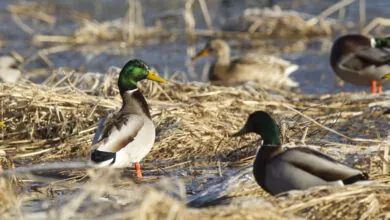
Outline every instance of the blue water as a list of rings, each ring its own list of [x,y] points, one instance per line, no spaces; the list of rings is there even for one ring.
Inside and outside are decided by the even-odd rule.
[[[128,60],[135,57],[145,60],[159,71],[172,73],[176,71],[188,72],[186,64],[189,60],[187,53],[187,45],[182,42],[153,44],[131,48],[127,48],[115,53],[105,52],[95,56],[75,51],[66,52],[49,56],[55,67],[65,66],[74,68],[85,67],[90,71],[97,72],[105,72],[110,65],[121,66]],[[305,51],[292,54],[281,55],[302,67],[291,76],[301,84],[300,92],[312,94],[327,93],[337,93],[343,91],[369,91],[368,87],[357,87],[347,83],[342,87],[334,84],[334,74],[329,65],[329,47],[320,51],[318,46],[311,46]],[[48,29],[43,28],[38,29],[39,33],[70,34],[76,26],[69,17],[69,11],[75,10],[87,13],[93,18],[99,21],[109,20],[124,16],[127,9],[126,0],[104,0],[100,1],[78,0],[61,1],[57,0],[36,1],[42,4],[48,3],[57,4],[61,10],[56,11],[58,21],[53,27]],[[218,29],[230,18],[240,15],[246,7],[263,7],[268,5],[277,4],[286,9],[290,9],[316,15],[339,0],[298,0],[294,1],[280,0],[246,0],[242,1],[230,0],[206,0],[212,19],[214,28]],[[8,4],[15,3],[11,0],[2,0],[0,4],[0,40],[6,41],[7,45],[2,48],[1,53],[7,53],[13,49],[25,57],[33,56],[39,48],[30,44],[31,36],[22,31],[15,25],[6,9]],[[146,26],[153,24],[155,17],[167,10],[181,9],[184,5],[185,0],[142,0],[143,12]],[[378,16],[386,17],[390,11],[390,1],[376,0],[366,0],[367,16],[367,22]],[[359,19],[358,3],[354,3],[346,9],[345,18],[345,23],[350,22],[358,23]],[[188,75],[189,80],[200,80],[204,64],[212,60],[211,58],[201,60],[195,63],[196,76]],[[206,26],[201,15],[200,7],[195,3],[193,12],[197,19],[197,28],[205,28]],[[248,52],[248,48],[234,48],[232,52],[237,55]],[[38,61],[26,67],[31,68],[45,67],[43,62]],[[204,45],[205,41],[200,40],[194,45],[198,50]],[[358,31],[355,25],[351,32]],[[331,17],[337,19],[337,13]]]

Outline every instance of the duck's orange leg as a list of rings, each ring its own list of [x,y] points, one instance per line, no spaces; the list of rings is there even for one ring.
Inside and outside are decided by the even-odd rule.
[[[372,86],[371,91],[371,93],[374,94],[377,92],[377,81],[376,80],[372,80],[371,83],[371,88]]]
[[[136,162],[138,163],[135,163],[135,167],[137,176],[140,180],[141,179],[143,178],[142,175],[140,163]]]
[[[382,85],[379,85],[377,88],[377,93],[381,93],[382,91]]]

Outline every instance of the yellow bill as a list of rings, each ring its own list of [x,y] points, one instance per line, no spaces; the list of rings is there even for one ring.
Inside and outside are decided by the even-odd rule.
[[[201,57],[208,56],[209,55],[209,51],[205,49],[204,49],[201,51],[191,59],[194,60],[195,60]]]
[[[162,78],[150,71],[146,77],[146,79],[147,79],[158,82],[165,83],[166,81],[166,80]]]
[[[5,123],[4,122],[0,122],[0,128],[5,126]]]
[[[390,79],[390,73],[387,74],[382,77],[382,79]]]

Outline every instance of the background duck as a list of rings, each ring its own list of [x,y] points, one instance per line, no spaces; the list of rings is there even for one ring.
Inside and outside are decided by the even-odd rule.
[[[300,86],[297,82],[288,77],[291,73],[298,69],[298,66],[280,58],[272,56],[249,54],[238,58],[232,59],[230,57],[230,48],[226,41],[219,39],[214,39],[207,43],[202,51],[201,51],[191,59],[194,60],[204,56],[207,56],[211,54],[216,56],[216,62],[213,63],[209,71],[209,80],[223,83],[232,84],[253,81],[271,86],[284,87],[290,88]]]
[[[137,87],[137,82],[142,80],[147,79],[159,82],[165,82],[165,80],[154,74],[146,64],[141,60],[130,60],[121,70],[118,81],[118,85],[123,102],[122,107],[119,111],[104,118],[101,122],[94,138],[94,149],[91,154],[91,161],[101,166],[126,167],[134,163],[139,178],[142,178],[141,168],[139,162],[150,152],[155,141],[155,127],[151,118],[148,105],[144,97]]]
[[[281,144],[279,127],[273,119],[267,112],[261,111],[256,111],[250,115],[244,127],[238,132],[232,135],[237,136],[252,132],[259,134],[263,140],[263,144],[258,151],[253,166],[253,171],[256,182],[266,191],[274,195],[291,190],[303,190],[311,187],[325,185],[341,185],[351,184],[357,181],[369,179],[367,175],[359,170],[351,168],[320,152],[309,148],[303,147],[290,148],[284,151]]]
[[[346,35],[337,39],[334,43],[331,52],[330,63],[335,73],[343,80],[352,84],[372,87],[371,93],[380,93],[382,90],[382,85],[390,83],[389,81],[380,81],[382,76],[390,72],[390,37],[384,38],[370,38],[360,35]]]

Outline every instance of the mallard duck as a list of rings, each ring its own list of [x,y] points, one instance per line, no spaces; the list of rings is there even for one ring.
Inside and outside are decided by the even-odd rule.
[[[148,105],[144,97],[137,87],[137,82],[147,79],[159,82],[164,82],[166,81],[152,72],[145,62],[141,60],[130,60],[122,69],[119,75],[118,85],[123,102],[122,107],[119,111],[108,116],[101,121],[94,138],[93,144],[95,149],[91,152],[91,161],[100,166],[125,167],[129,166],[134,163],[137,173],[137,177],[142,178],[141,167],[139,163],[151,150],[155,140],[155,127],[151,118]]]
[[[343,80],[356,85],[371,86],[371,93],[381,93],[383,84],[389,84],[390,82],[380,81],[382,76],[390,72],[390,37],[386,38],[370,38],[360,35],[346,35],[337,39],[334,43],[331,52],[330,59],[330,63],[335,73]]]
[[[194,60],[212,54],[216,56],[216,62],[213,63],[209,71],[209,80],[211,81],[229,84],[234,84],[252,81],[278,87],[296,87],[300,85],[288,76],[293,72],[298,69],[298,66],[280,58],[272,56],[249,54],[238,58],[232,59],[230,57],[230,48],[226,41],[219,39],[214,39],[207,43],[204,48],[195,56],[191,59]]]
[[[254,132],[260,135],[263,140],[263,144],[258,151],[253,166],[253,171],[256,182],[265,190],[273,195],[291,190],[303,190],[311,187],[325,185],[341,185],[351,184],[360,180],[364,180],[368,179],[368,175],[358,170],[350,167],[318,151],[305,147],[296,147],[285,150],[282,147],[280,137],[280,131],[278,126],[274,120],[267,112],[261,111],[256,111],[250,115],[244,127],[232,136],[239,136],[247,133]]]

